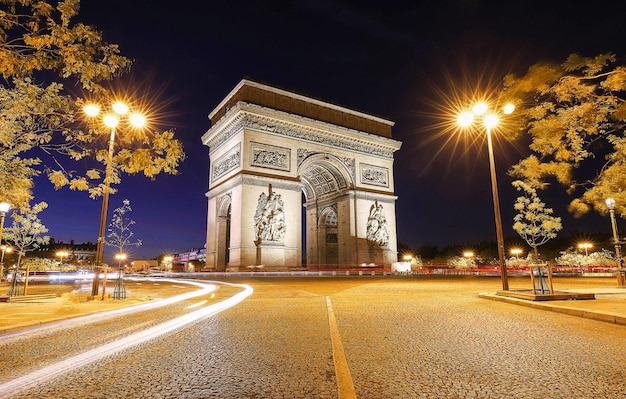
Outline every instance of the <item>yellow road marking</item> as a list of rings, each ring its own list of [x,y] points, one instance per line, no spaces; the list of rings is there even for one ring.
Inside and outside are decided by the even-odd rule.
[[[204,300],[202,301],[188,306],[187,309],[191,309],[197,307],[198,307],[207,303],[208,301],[206,300]]]
[[[337,326],[335,317],[330,298],[327,295],[326,299],[328,315],[333,354],[334,363],[337,382],[339,399],[356,399],[356,395],[352,378],[347,362],[340,335]]]

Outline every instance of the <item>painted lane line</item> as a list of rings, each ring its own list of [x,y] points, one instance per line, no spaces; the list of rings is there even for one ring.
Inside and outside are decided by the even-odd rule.
[[[352,378],[347,362],[340,335],[338,330],[335,316],[330,297],[326,296],[326,300],[332,346],[334,364],[337,382],[339,399],[356,399],[356,395]]]
[[[10,398],[19,392],[43,383],[49,380],[107,357],[160,336],[182,328],[187,325],[210,317],[236,305],[252,294],[253,288],[247,285],[218,282],[214,284],[224,284],[244,288],[244,290],[225,300],[197,310],[148,329],[88,351],[12,380],[0,384],[0,398]]]

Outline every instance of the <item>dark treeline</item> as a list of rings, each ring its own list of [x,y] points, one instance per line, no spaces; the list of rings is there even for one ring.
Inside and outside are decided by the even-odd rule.
[[[497,263],[498,259],[497,245],[496,241],[468,242],[462,243],[455,243],[440,247],[436,245],[426,244],[414,248],[402,243],[398,244],[399,259],[408,254],[421,258],[423,262],[445,262],[452,257],[461,256],[467,251],[472,251],[477,260],[481,260],[485,263]],[[607,233],[588,234],[578,233],[574,233],[554,238],[538,248],[542,260],[552,261],[564,251],[571,249],[577,250],[578,244],[584,242],[592,243],[593,247],[589,249],[589,253],[605,249],[613,251],[614,247],[612,236]],[[510,250],[517,247],[523,251],[521,257],[525,257],[533,250],[519,237],[509,237],[504,239],[505,245],[505,253],[507,258],[512,257]]]

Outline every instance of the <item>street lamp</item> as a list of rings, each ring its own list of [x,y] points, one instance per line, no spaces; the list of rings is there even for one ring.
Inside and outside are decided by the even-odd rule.
[[[521,251],[523,250],[518,248],[514,248],[510,251],[512,255],[516,257],[516,259],[519,259],[519,255],[521,255],[523,251]]]
[[[464,266],[469,269],[475,266],[475,263],[473,259],[475,254],[473,253],[475,252],[471,251],[467,250],[468,251],[464,251],[462,255],[466,260]]]
[[[125,287],[123,281],[123,273],[121,265],[121,262],[127,259],[127,255],[123,253],[115,254],[115,259],[118,260],[118,276],[113,298],[117,300],[126,298],[126,292]]]
[[[104,246],[104,238],[108,204],[108,199],[110,187],[110,181],[112,170],[114,143],[116,131],[121,117],[127,115],[129,111],[129,107],[122,102],[114,102],[111,107],[113,112],[108,114],[103,117],[102,122],[111,129],[108,150],[108,157],[107,157],[103,195],[99,233],[97,245],[96,262],[96,269],[94,276],[92,287],[92,296],[97,296],[99,289],[99,273],[97,267],[102,265]],[[133,113],[128,116],[128,121],[133,126],[139,128],[144,126],[146,122],[144,117],[141,114]],[[97,104],[89,104],[82,107],[85,114],[90,117],[96,117],[100,112],[100,106]]]
[[[13,251],[12,247],[5,245],[0,246],[2,253],[0,263],[0,282],[4,274],[4,260],[5,252],[10,253]]]
[[[6,214],[9,210],[10,208],[10,204],[6,202],[0,202],[0,245],[2,240],[3,230]]]
[[[491,130],[497,126],[499,122],[499,118],[497,114],[493,113],[489,113],[489,108],[486,103],[481,102],[473,106],[472,111],[463,112],[458,119],[458,124],[462,127],[469,127],[473,123],[475,116],[483,116],[483,122],[487,135],[489,159],[494,211],[499,259],[499,263],[501,272],[502,287],[506,292],[509,288],[507,272],[505,263],[504,246],[501,217],[494,158]],[[506,115],[511,114],[515,108],[514,104],[508,103],[502,108],[502,113]]]
[[[163,265],[165,269],[165,271],[170,272],[172,271],[172,263],[174,258],[173,257],[168,255],[163,258]]]
[[[612,228],[613,239],[618,267],[617,277],[618,283],[618,287],[626,287],[626,271],[623,267],[623,259],[621,253],[621,242],[619,239],[615,214],[615,200],[612,198],[607,198],[605,202],[610,211],[610,215]]]
[[[584,243],[579,243],[578,246],[579,249],[584,249],[585,251],[585,255],[588,256],[588,249],[593,247],[593,244],[586,242],[582,242]]]
[[[68,257],[69,255],[70,254],[66,251],[59,251],[56,253],[56,257],[57,255],[60,259],[59,270],[60,273],[62,270],[62,261],[64,257]]]
[[[3,231],[3,227],[4,225],[6,214],[10,208],[10,204],[6,202],[0,202],[0,246],[2,242]],[[5,244],[3,247],[2,245],[2,262],[0,262],[0,279],[2,278],[2,274],[4,269],[4,265],[3,261],[4,257],[4,253],[7,248]]]

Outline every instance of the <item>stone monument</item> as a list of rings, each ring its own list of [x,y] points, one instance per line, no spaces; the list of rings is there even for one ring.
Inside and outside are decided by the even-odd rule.
[[[394,154],[402,145],[391,136],[391,121],[244,78],[209,115],[212,126],[202,137],[203,144],[209,147],[210,159],[206,248],[207,252],[206,270],[288,270],[293,268],[330,269],[352,268],[364,265],[386,267],[397,261],[397,246],[393,168]]]

